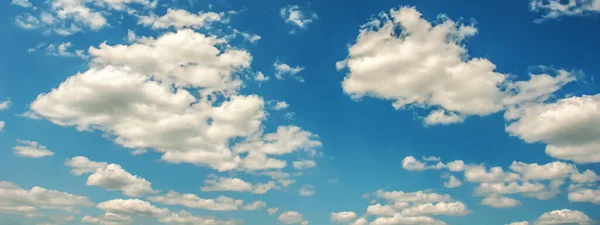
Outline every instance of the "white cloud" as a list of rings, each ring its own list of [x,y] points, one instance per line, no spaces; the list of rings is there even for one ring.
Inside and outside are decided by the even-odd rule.
[[[424,156],[421,158],[425,161],[432,161],[436,162],[441,160],[441,158],[440,157],[430,156]]]
[[[449,170],[453,172],[459,172],[464,170],[465,168],[465,166],[464,161],[460,160],[454,160],[456,161],[449,162],[446,164]]]
[[[30,14],[26,13],[27,14],[20,15],[15,18],[15,21],[16,25],[24,29],[30,30],[39,28],[41,25],[40,21],[35,17]]]
[[[389,201],[396,202],[412,202],[421,204],[422,203],[432,203],[439,202],[448,201],[452,198],[446,194],[430,193],[422,191],[412,192],[392,191],[388,191],[378,190],[375,195],[379,198],[385,199]]]
[[[509,167],[511,170],[522,174],[522,179],[527,180],[555,180],[557,179],[562,180],[569,176],[569,175],[577,170],[573,165],[562,162],[557,161],[541,165],[535,163],[529,164],[521,162],[513,162]]]
[[[589,163],[600,162],[600,138],[596,135],[592,135],[600,132],[600,111],[596,109],[600,108],[600,95],[573,97],[565,98],[553,103],[531,105],[522,109],[519,116],[505,128],[512,135],[520,138],[529,143],[541,142],[547,144],[546,149],[546,154],[555,158],[573,161],[577,163]]]
[[[255,201],[248,204],[243,207],[244,210],[255,210],[263,208],[264,208],[268,205],[265,202],[261,201]]]
[[[300,224],[305,225],[304,223],[306,222],[300,213],[295,211],[285,211],[278,217],[278,221],[279,221],[285,224]]]
[[[300,170],[316,167],[316,163],[312,160],[303,160],[301,161],[295,161],[292,163],[294,168]]]
[[[600,176],[599,176],[593,171],[588,169],[581,173],[579,171],[575,171],[577,172],[571,174],[570,178],[571,182],[578,183],[593,183],[599,181],[600,181]]]
[[[100,169],[106,168],[109,164],[105,162],[100,162],[90,161],[87,157],[81,156],[77,156],[67,160],[64,165],[71,167],[71,172],[75,175],[80,175],[88,173],[93,173]]]
[[[152,189],[151,183],[146,180],[145,179],[132,174],[122,169],[120,165],[116,164],[110,164],[105,167],[97,170],[89,176],[87,180],[86,185],[91,186],[98,186],[104,188],[109,191],[113,191],[117,190],[121,191],[124,195],[129,196],[141,196],[145,194],[156,193],[157,191]]]
[[[572,0],[565,1],[555,0],[531,0],[530,5],[530,9],[531,11],[543,13],[542,19],[536,20],[536,22],[541,22],[545,19],[554,19],[565,16],[579,16],[586,15],[592,13],[600,13],[600,0],[586,0],[582,1]]]
[[[366,213],[369,215],[380,216],[378,217],[392,216],[396,213],[396,209],[391,205],[382,205],[379,203],[372,205],[368,205]]]
[[[368,220],[364,218],[360,218],[356,220],[353,222],[349,224],[351,225],[366,225],[368,224]]]
[[[5,126],[5,121],[0,121],[0,132],[2,132]]]
[[[440,202],[436,203],[426,203],[418,205],[403,209],[401,213],[404,216],[413,216],[411,217],[418,216],[436,215],[459,216],[463,216],[468,214],[471,212],[464,203],[460,202]]]
[[[166,29],[172,27],[176,29],[188,28],[192,28],[197,29],[205,27],[210,26],[211,23],[217,22],[221,22],[225,19],[221,17],[224,15],[213,12],[199,12],[196,14],[191,13],[185,10],[179,9],[173,9],[169,8],[164,16],[159,17],[155,15],[143,16],[138,17],[138,23],[143,25],[152,27],[152,29]]]
[[[18,145],[13,148],[15,153],[21,156],[31,158],[38,158],[50,156],[54,155],[54,152],[50,151],[47,147],[40,144],[34,141],[24,140],[17,140]]]
[[[409,105],[428,108],[437,106],[445,111],[434,110],[426,119],[430,124],[461,122],[463,117],[470,115],[487,115],[501,110],[503,94],[498,86],[504,82],[506,75],[494,71],[495,65],[487,59],[480,58],[466,59],[467,50],[461,43],[467,37],[472,36],[478,31],[474,26],[459,24],[445,17],[442,23],[433,24],[421,17],[421,13],[410,7],[403,7],[397,10],[392,9],[389,15],[382,13],[379,19],[374,19],[363,26],[356,41],[349,49],[349,54],[345,61],[349,72],[342,84],[345,93],[355,98],[369,96],[392,100],[394,108],[399,109]],[[402,28],[402,35],[396,35],[397,28]]]
[[[426,163],[420,161],[415,158],[416,157],[410,156],[406,156],[402,161],[402,166],[405,170],[412,171],[422,171],[431,169],[434,170],[438,170],[442,169],[446,167],[447,166],[440,162],[434,165],[426,165]]]
[[[204,180],[206,185],[200,188],[203,192],[218,191],[229,191],[244,192],[248,192],[252,191],[252,184],[238,178],[229,178],[221,177],[216,180],[214,179],[208,179]]]
[[[236,73],[249,67],[252,58],[247,51],[230,47],[226,39],[201,34],[188,29],[175,32],[168,32],[157,38],[139,37],[134,44],[110,46],[104,43],[97,48],[91,46],[89,53],[91,60],[90,69],[71,77],[50,92],[42,94],[31,104],[29,116],[45,118],[58,125],[75,127],[79,130],[101,130],[118,144],[132,150],[147,149],[162,153],[162,160],[172,163],[190,163],[222,171],[280,169],[286,166],[286,161],[267,157],[266,154],[284,155],[297,150],[313,150],[321,145],[316,136],[295,126],[281,126],[275,134],[263,134],[262,122],[266,117],[263,98],[255,95],[237,95],[237,90],[242,84]],[[243,144],[254,148],[244,159],[240,154],[252,150],[230,151],[235,145],[237,149]],[[198,89],[201,96],[193,95]]]
[[[308,25],[308,24],[312,23],[314,19],[317,19],[317,15],[315,14],[302,9],[297,5],[289,5],[280,9],[280,16],[284,19],[286,23],[294,25],[302,29],[306,29]]]
[[[485,166],[481,165],[473,165],[471,166],[467,166],[465,170],[465,177],[467,181],[471,182],[480,183],[484,183],[510,181],[517,180],[521,177],[517,174],[509,172],[505,172],[501,167],[492,167],[488,170]]]
[[[0,102],[0,111],[3,111],[9,109],[11,104],[11,101],[7,100]]]
[[[542,214],[534,223],[534,225],[544,225],[565,224],[589,225],[595,222],[585,214],[579,211],[566,209],[561,210],[556,210]]]
[[[70,159],[65,162],[65,165],[71,167],[71,172],[75,175],[81,175],[89,173],[93,173],[87,179],[86,185],[91,186],[98,186],[110,191],[120,190],[125,196],[141,196],[145,194],[156,193],[157,191],[152,189],[151,185],[152,184],[145,179],[132,174],[122,169],[120,165],[116,164],[109,164],[105,162],[99,162],[91,161],[87,158],[82,156],[78,156]]]
[[[170,224],[193,225],[239,225],[243,223],[232,219],[226,220],[217,220],[212,217],[207,217],[197,216],[190,213],[182,210],[183,211],[177,212],[178,213],[173,212],[167,216],[159,218],[159,222],[164,223]]]
[[[94,217],[87,215],[81,218],[81,222],[84,223],[96,224],[107,225],[111,225],[130,224],[132,220],[133,219],[129,216],[125,216],[117,214],[107,212],[99,217]]]
[[[214,211],[234,211],[239,209],[243,205],[243,200],[238,200],[223,196],[220,196],[214,199],[205,199],[198,196],[194,194],[181,194],[177,192],[173,191],[169,191],[167,194],[159,196],[151,196],[147,198],[149,201],[159,203],[166,205],[182,205],[191,208],[196,208]]]
[[[579,189],[574,191],[573,191],[568,194],[568,198],[570,202],[584,202],[596,204],[600,204],[600,189],[593,190],[591,189]]]
[[[36,216],[38,209],[51,209],[64,210],[68,212],[74,211],[77,206],[86,206],[88,207],[94,205],[88,197],[75,195],[69,193],[46,189],[41,187],[35,186],[28,190],[21,188],[15,184],[5,181],[0,181],[0,213],[13,213]]]
[[[446,182],[444,182],[444,186],[448,188],[456,188],[461,186],[462,184],[462,183],[459,179],[452,175],[448,178],[450,179]]]
[[[497,196],[494,195],[486,197],[481,201],[481,205],[485,205],[496,208],[510,208],[518,206],[520,203],[518,200],[502,196]]]
[[[350,211],[346,211],[344,212],[331,213],[331,217],[330,218],[332,222],[349,222],[357,219],[357,214],[354,212]]]
[[[276,101],[274,107],[273,105],[273,110],[279,111],[280,110],[284,110],[288,108],[289,106],[289,104],[284,101]]]
[[[444,225],[447,224],[439,220],[429,217],[424,216],[410,217],[405,216],[399,213],[395,213],[393,217],[379,217],[370,223],[370,225],[426,225]]]
[[[28,1],[30,0],[12,0],[11,3],[11,4],[20,6],[26,8],[32,7],[33,6],[31,2]]]
[[[87,59],[88,56],[85,54],[83,50],[75,50],[71,51],[70,49],[72,46],[71,42],[63,42],[57,46],[53,44],[48,45],[45,50],[46,53],[50,55],[56,56],[69,57],[78,57],[83,59]]]
[[[207,36],[189,29],[183,29],[174,33],[168,32],[157,38],[141,38],[135,43],[128,46],[120,45],[111,46],[104,43],[97,48],[91,47],[89,51],[93,65],[100,67],[105,65],[126,66],[130,69],[129,73],[135,72],[143,74],[152,74],[154,78],[167,83],[172,82],[181,87],[193,87],[204,88],[203,93],[211,93],[215,91],[222,91],[229,92],[239,87],[243,83],[232,75],[239,70],[249,68],[252,57],[247,51],[227,47],[220,50],[217,45],[225,44],[228,40],[212,36]],[[200,72],[204,76],[196,76]],[[155,54],[147,54],[152,51]]]
[[[236,225],[241,224],[240,221],[232,220],[217,220],[212,217],[205,217],[197,216],[183,210],[178,212],[173,212],[166,208],[159,208],[153,205],[148,202],[137,199],[114,199],[98,204],[97,208],[106,212],[106,214],[113,214],[123,218],[134,217],[152,217],[158,219],[158,222],[162,223],[171,224],[194,225]],[[101,219],[97,218],[88,217],[89,222],[96,223],[101,222]],[[112,224],[114,223],[107,223],[106,225]]]
[[[97,208],[107,212],[121,215],[138,216],[164,216],[169,214],[169,210],[165,208],[159,208],[147,202],[137,199],[115,199],[103,202],[102,202],[97,205]]]
[[[282,80],[286,77],[291,77],[299,81],[300,82],[304,82],[304,78],[298,75],[298,73],[299,73],[305,69],[304,67],[298,67],[300,66],[292,67],[285,63],[283,63],[276,61],[273,65],[275,72],[275,77],[280,80]]]
[[[264,75],[262,72],[257,72],[255,77],[254,78],[255,81],[260,82],[264,82],[269,80],[269,77]]]
[[[277,207],[275,208],[268,208],[267,211],[270,215],[272,215],[276,213],[278,213],[276,212],[280,209]]]
[[[439,109],[431,112],[424,120],[425,124],[429,125],[446,124],[460,123],[464,121],[464,117],[452,112],[447,112],[447,111],[443,109]]]
[[[316,192],[314,186],[310,185],[305,185],[301,187],[299,191],[300,196],[311,196],[315,194]]]

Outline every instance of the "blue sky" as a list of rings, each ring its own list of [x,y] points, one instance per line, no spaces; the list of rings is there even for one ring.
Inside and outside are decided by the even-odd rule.
[[[202,225],[335,224],[367,225],[440,224],[458,225],[481,224],[593,224],[600,219],[598,212],[600,201],[600,95],[598,53],[600,3],[596,0],[460,1],[307,1],[79,0],[13,0],[3,2],[0,47],[0,164],[0,225],[77,224],[186,224]]]

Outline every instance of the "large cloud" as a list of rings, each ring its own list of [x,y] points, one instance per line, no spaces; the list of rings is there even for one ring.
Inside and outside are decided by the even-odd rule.
[[[280,126],[274,134],[263,134],[262,122],[266,117],[263,98],[255,95],[239,95],[236,90],[243,84],[235,73],[249,67],[252,58],[248,52],[227,46],[227,39],[201,34],[188,29],[166,33],[157,38],[137,38],[138,43],[111,46],[105,43],[89,49],[91,61],[90,69],[69,78],[49,93],[40,94],[31,106],[30,116],[45,118],[60,126],[74,126],[81,130],[101,130],[113,138],[116,143],[138,152],[149,149],[163,153],[162,160],[173,163],[190,163],[209,167],[220,171],[280,169],[288,165],[285,161],[265,156],[287,154],[301,149],[314,151],[320,144],[315,135],[295,126]],[[244,159],[239,155],[245,152],[250,152]]]
[[[473,35],[478,31],[475,27],[457,23],[447,18],[442,23],[435,25],[422,18],[420,13],[414,8],[403,7],[397,10],[392,9],[389,15],[383,13],[379,19],[374,19],[363,26],[355,42],[349,49],[348,57],[344,62],[338,63],[339,68],[346,67],[350,70],[342,84],[344,92],[354,97],[372,96],[393,101],[393,106],[397,109],[410,105],[426,107],[439,107],[446,110],[432,113],[427,121],[434,123],[448,123],[462,121],[461,116],[468,115],[487,115],[501,110],[503,93],[498,86],[505,80],[506,75],[494,71],[495,65],[486,59],[478,58],[466,60],[467,49],[460,44],[465,38]],[[396,31],[401,27],[402,33]]]
[[[594,221],[585,214],[579,211],[566,209],[556,210],[542,214],[534,223],[534,225],[553,225],[566,224],[589,225],[594,224]]]

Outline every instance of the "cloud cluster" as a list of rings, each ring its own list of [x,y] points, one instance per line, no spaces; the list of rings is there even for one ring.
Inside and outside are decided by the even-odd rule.
[[[514,161],[506,170],[498,166],[488,168],[484,165],[480,164],[466,164],[461,160],[456,160],[445,164],[439,161],[436,165],[417,160],[412,156],[407,156],[403,162],[407,161],[411,164],[403,164],[404,168],[409,171],[437,170],[446,169],[450,172],[463,172],[465,180],[471,183],[479,184],[475,189],[475,194],[484,197],[480,204],[498,208],[505,208],[514,207],[520,205],[520,201],[512,198],[506,197],[506,195],[518,195],[535,198],[542,200],[550,199],[559,194],[566,181],[570,181],[568,188],[570,202],[585,202],[599,204],[600,192],[591,188],[597,188],[600,180],[600,176],[591,170],[579,171],[575,165],[559,161],[551,162],[545,164],[529,163]],[[451,188],[458,187],[462,182],[453,175],[450,175],[449,182],[444,182],[444,186]],[[450,185],[451,181],[457,186]]]
[[[372,194],[375,198],[367,208],[366,215],[357,219],[357,214],[351,211],[330,214],[332,222],[349,222],[354,225],[365,225],[369,223],[367,215],[377,217],[369,224],[376,225],[407,225],[411,224],[442,225],[447,223],[432,217],[437,216],[465,216],[471,212],[463,202],[453,200],[450,195],[421,191],[413,192],[391,191],[379,190]],[[382,201],[383,204],[377,202]]]
[[[567,16],[580,16],[600,12],[600,0],[569,0],[565,1],[555,0],[530,0],[530,9],[531,11],[543,13],[542,18],[535,21],[537,22],[541,22],[547,19],[556,19],[560,17]]]
[[[280,169],[287,166],[286,161],[268,156],[279,156],[301,150],[313,151],[321,145],[317,136],[296,126],[280,126],[276,133],[264,134],[262,122],[266,119],[265,102],[259,95],[238,95],[238,90],[243,83],[236,74],[249,68],[252,57],[247,51],[228,46],[225,38],[199,33],[189,29],[184,29],[174,32],[167,32],[157,38],[139,37],[131,45],[109,45],[105,43],[89,49],[91,63],[89,70],[72,76],[50,92],[39,95],[31,104],[29,116],[47,119],[60,126],[72,126],[83,131],[101,130],[117,143],[134,151],[148,149],[162,153],[162,160],[172,163],[191,163],[221,171],[242,170],[250,171]]]
[[[243,180],[239,178],[213,177],[214,178],[204,180],[205,184],[206,185],[200,188],[204,192],[224,191],[243,192],[249,192],[253,194],[263,194],[267,193],[271,189],[281,189],[274,181],[270,181],[266,183],[260,183],[252,184]]]

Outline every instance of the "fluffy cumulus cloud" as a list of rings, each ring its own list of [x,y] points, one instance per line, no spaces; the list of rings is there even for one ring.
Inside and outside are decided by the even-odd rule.
[[[286,23],[299,27],[301,29],[307,29],[308,25],[312,23],[316,19],[318,18],[316,14],[303,9],[297,5],[289,5],[280,9],[280,16],[284,19]],[[290,31],[293,33],[295,30]]]
[[[308,223],[303,217],[301,213],[294,211],[286,211],[282,213],[281,213],[278,218],[277,220],[285,224],[296,224],[307,225]]]
[[[435,23],[427,20],[414,7],[404,7],[397,9],[392,9],[389,14],[383,13],[362,26],[355,42],[349,48],[347,58],[335,64],[339,70],[346,68],[348,72],[342,83],[343,91],[347,94],[356,99],[368,96],[392,101],[394,109],[402,109],[410,107],[419,107],[430,111],[428,115],[423,117],[424,123],[428,125],[460,123],[464,121],[466,117],[475,115],[482,116],[505,110],[509,120],[517,119],[529,108],[550,98],[551,94],[575,79],[574,73],[562,70],[555,70],[543,67],[549,73],[531,74],[529,81],[512,81],[507,79],[509,75],[494,71],[497,65],[484,58],[469,58],[463,40],[476,34],[478,30],[473,25],[459,24],[444,16],[439,16],[439,22]]]
[[[330,218],[332,222],[349,222],[357,219],[357,214],[354,212],[350,211],[346,211],[344,212],[331,213],[331,218]]]
[[[467,51],[461,43],[466,37],[472,36],[478,31],[475,27],[458,23],[446,18],[439,24],[433,24],[421,17],[421,13],[410,7],[404,7],[397,10],[392,8],[389,15],[384,14],[363,25],[355,42],[349,49],[348,57],[342,63],[349,71],[342,84],[344,92],[356,98],[372,96],[393,101],[393,105],[397,110],[409,105],[440,108],[427,116],[426,122],[430,124],[461,122],[464,116],[473,115],[487,115],[501,110],[503,93],[498,86],[505,80],[506,75],[494,71],[495,65],[487,59],[477,58],[465,60]],[[397,33],[399,27],[402,33]]]
[[[118,144],[135,151],[147,149],[162,153],[162,160],[172,163],[190,163],[215,169],[219,171],[281,169],[287,165],[286,161],[267,156],[287,154],[297,150],[313,150],[320,145],[317,136],[296,126],[280,126],[275,134],[263,134],[262,121],[266,119],[265,102],[259,95],[238,95],[238,90],[243,84],[237,73],[249,69],[252,57],[247,51],[229,46],[226,38],[196,32],[187,28],[173,32],[167,32],[156,38],[148,37],[135,38],[136,42],[129,45],[109,45],[105,43],[89,49],[90,69],[72,76],[50,92],[41,94],[32,102],[28,115],[47,119],[60,126],[72,126],[83,131],[99,130],[104,132]],[[249,153],[243,158],[241,153]]]
[[[17,140],[18,145],[13,148],[14,149],[14,153],[21,156],[31,158],[38,158],[50,156],[54,155],[54,152],[50,151],[47,147],[40,144],[34,141],[24,140]]]
[[[542,17],[543,18],[535,21],[540,22],[546,19],[555,19],[564,16],[580,16],[600,12],[600,0],[568,0],[564,1],[556,0],[530,0],[530,9],[535,12],[543,13]]]
[[[506,195],[516,195],[543,200],[551,199],[563,191],[566,183],[571,182],[568,186],[569,198],[570,202],[584,202],[598,204],[598,197],[600,192],[589,187],[595,187],[600,178],[593,170],[579,171],[575,165],[561,161],[549,162],[545,164],[519,162],[515,160],[506,170],[499,166],[488,167],[482,164],[466,164],[461,159],[445,163],[439,161],[436,165],[421,161],[412,156],[408,156],[403,161],[403,168],[409,171],[421,171],[430,169],[445,170],[449,173],[463,172],[465,182],[478,184],[473,191],[476,196],[482,196],[481,205],[497,208],[507,208],[519,206],[521,202]],[[441,177],[448,177],[448,181],[443,183],[446,188],[457,188],[463,183],[453,175],[445,174]]]
[[[49,190],[41,187],[35,186],[28,190],[24,189],[13,183],[5,181],[0,181],[0,213],[21,214],[31,217],[34,217],[40,215],[39,209],[44,209],[63,210],[68,212],[72,212],[78,207],[88,207],[93,205],[93,202],[87,197],[54,190]]]
[[[156,193],[157,191],[152,189],[150,182],[145,179],[130,173],[125,170],[118,164],[109,164],[105,162],[97,162],[91,161],[85,157],[81,156],[78,156],[71,159],[67,160],[66,165],[72,168],[71,172],[76,175],[82,175],[87,173],[91,173],[88,177],[86,185],[91,186],[98,186],[110,191],[120,191],[127,196],[141,196],[150,193]]]
[[[370,224],[392,225],[393,224],[445,224],[444,222],[432,217],[439,216],[464,216],[471,213],[467,206],[462,202],[453,200],[450,195],[421,191],[413,192],[391,191],[378,190],[374,194],[375,199],[371,202],[383,202],[373,204],[367,207],[367,215],[371,215],[376,217]],[[367,224],[368,220],[364,218],[359,218],[352,223],[357,224]]]
[[[596,134],[600,132],[600,95],[588,95],[579,97],[568,97],[552,103],[538,104],[526,107],[521,110],[519,117],[508,125],[506,129],[511,135],[519,137],[528,143],[533,143],[538,142],[546,144],[546,154],[559,159],[569,160],[579,163],[591,163],[600,162],[600,137]]]
[[[596,223],[582,212],[574,210],[563,209],[561,210],[556,210],[542,214],[533,224],[536,225],[545,225],[566,224],[589,225]]]

